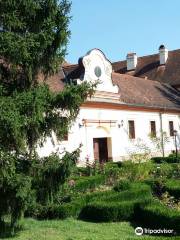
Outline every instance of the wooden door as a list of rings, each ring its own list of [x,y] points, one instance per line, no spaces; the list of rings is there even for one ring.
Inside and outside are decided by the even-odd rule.
[[[105,162],[109,161],[108,160],[108,153],[107,142],[107,138],[99,138],[99,161],[100,163]]]
[[[94,157],[94,159],[99,161],[99,142],[98,138],[94,138],[93,141]]]
[[[99,161],[100,163],[108,161],[108,151],[107,142],[107,138],[94,138],[93,141],[94,157],[94,159]]]

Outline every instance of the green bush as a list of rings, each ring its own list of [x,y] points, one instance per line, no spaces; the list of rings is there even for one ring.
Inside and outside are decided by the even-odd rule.
[[[54,199],[60,188],[66,181],[70,175],[72,170],[74,166],[77,161],[79,154],[80,149],[76,149],[76,150],[70,153],[68,152],[65,153],[61,159],[57,154],[58,153],[54,153],[42,159],[36,159],[36,161],[34,165],[32,170],[33,174],[33,187],[36,191],[37,195],[37,202],[41,203],[43,205],[47,205],[51,203],[54,203]]]
[[[81,177],[77,180],[75,182],[74,186],[71,187],[72,190],[76,192],[86,192],[88,190],[92,190],[96,188],[101,185],[105,184],[106,178],[104,175],[95,175],[97,176]]]
[[[176,153],[173,153],[169,154],[169,158],[170,157],[176,158]],[[177,159],[178,157],[180,161],[180,153],[178,153],[177,155]]]
[[[116,191],[121,191],[126,190],[130,188],[130,184],[131,185],[129,180],[123,179],[125,180],[120,180],[114,187],[113,189]]]
[[[157,164],[164,163],[179,163],[180,161],[180,157],[179,155],[177,159],[176,156],[173,154],[172,154],[167,157],[154,157],[150,159],[155,163],[159,163]]]
[[[144,183],[149,185],[151,188],[154,194],[158,196],[161,196],[164,191],[163,189],[164,187],[164,179],[160,178],[154,179],[153,177],[152,179],[148,179],[144,181]]]
[[[51,204],[45,205],[37,204],[33,206],[27,210],[25,216],[28,217],[33,217],[41,220],[46,219],[64,219],[68,217],[78,217],[79,214],[81,210],[86,204],[84,198],[79,199],[79,198],[69,203],[59,204]]]
[[[180,199],[180,180],[170,179],[166,181],[164,185],[164,190],[168,192],[169,194],[173,196],[177,199]]]
[[[71,177],[73,178],[77,178],[83,176],[89,176],[89,169],[86,167],[80,167],[74,166],[72,170]]]
[[[172,229],[176,231],[178,233],[180,233],[180,214],[177,210],[171,209],[167,207],[158,201],[155,201],[150,203],[145,206],[141,206],[139,205],[135,210],[135,219],[139,222],[140,222],[142,226],[145,226],[149,228],[153,228],[157,229],[159,228],[164,229],[162,228]]]
[[[121,167],[121,163],[123,162],[107,162],[105,165],[105,169],[113,168],[117,168]]]
[[[178,173],[176,173],[177,164],[173,163],[169,164],[171,163],[167,163],[166,162],[156,165],[154,165],[153,176],[156,178],[171,178],[176,175],[178,175]]]
[[[115,163],[109,162],[110,163],[106,163],[104,169],[104,175],[106,176],[108,185],[112,185],[116,182],[119,177],[120,170],[119,163]]]
[[[119,192],[123,190],[144,190],[151,191],[151,188],[148,183],[147,185],[145,181],[143,183],[142,181],[130,182],[129,180],[123,179],[125,180],[121,180],[114,186],[114,190]]]
[[[124,161],[122,164],[122,166],[119,171],[120,171],[120,176],[124,178],[129,179],[131,181],[143,180],[147,178],[148,178],[151,173],[153,169],[153,165],[151,161],[140,163],[134,163],[131,161]]]
[[[33,192],[31,188],[31,184],[32,178],[25,174],[28,169],[26,169],[25,173],[21,170],[24,166],[25,159],[16,155],[12,153],[11,154],[6,152],[0,151],[0,229],[1,225],[5,225],[4,219],[9,219],[12,230],[13,235],[15,227],[17,227],[19,219],[20,219],[29,202],[33,200]]]
[[[129,220],[133,219],[134,213],[134,209],[139,205],[143,205],[146,203],[150,202],[152,199],[152,195],[150,189],[150,187],[146,186],[146,188],[138,190],[129,190],[120,192],[108,191],[104,192],[100,195],[101,194],[93,194],[88,196],[88,201],[86,197],[86,202],[89,202],[82,210],[80,214],[80,218],[87,220],[98,221],[116,221]]]
[[[84,207],[80,215],[80,218],[87,220],[95,221],[100,222],[118,221],[125,220],[131,220],[133,215],[134,209],[134,202],[129,201],[127,202],[119,202],[121,203],[115,202],[107,202],[101,201],[97,202],[93,202]]]

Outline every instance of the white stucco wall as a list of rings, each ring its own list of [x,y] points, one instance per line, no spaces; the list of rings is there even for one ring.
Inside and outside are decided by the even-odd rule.
[[[119,161],[126,157],[131,153],[135,153],[138,149],[134,146],[139,138],[151,149],[151,152],[155,154],[157,151],[151,143],[149,139],[150,127],[150,121],[155,121],[156,123],[157,137],[160,133],[160,118],[159,113],[155,112],[132,111],[122,110],[116,110],[92,108],[81,108],[79,115],[75,123],[69,132],[68,140],[60,143],[56,142],[54,147],[49,138],[43,148],[38,149],[41,156],[48,155],[52,152],[56,152],[62,153],[64,148],[69,151],[72,151],[79,147],[80,144],[82,144],[80,160],[80,164],[85,164],[87,155],[90,161],[94,160],[93,142],[93,138],[110,137],[112,144],[112,155],[113,161]],[[177,141],[180,148],[180,116],[173,114],[162,114],[162,121],[163,131],[165,131],[169,137],[170,143],[165,144],[165,153],[168,154],[173,150],[175,150],[174,137],[169,136],[169,121],[173,121],[174,125],[174,129],[178,130],[178,134]],[[110,124],[96,123],[84,125],[82,127],[82,119],[95,120],[114,120],[117,122],[110,128]],[[129,139],[128,130],[128,120],[134,120],[135,124],[135,130],[136,138],[132,140]],[[118,123],[122,122],[123,119],[123,126],[118,127]],[[81,126],[78,126],[80,122]]]

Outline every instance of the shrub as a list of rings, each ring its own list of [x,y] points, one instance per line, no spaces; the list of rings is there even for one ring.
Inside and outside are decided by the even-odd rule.
[[[84,198],[79,199],[79,198],[69,203],[59,204],[51,204],[45,205],[37,204],[28,209],[26,212],[25,216],[32,217],[34,217],[41,220],[42,219],[64,219],[68,217],[78,217],[79,214],[81,210],[85,205],[86,203],[84,199]]]
[[[85,167],[75,167],[77,168],[77,172],[79,176],[88,176],[89,172],[87,168]]]
[[[129,180],[123,179],[125,180],[121,180],[114,186],[114,190],[119,192],[123,190],[142,190],[151,191],[151,187],[147,184],[146,183],[146,182],[139,181],[135,182],[130,182]]]
[[[167,180],[164,185],[164,190],[166,191],[171,195],[175,197],[176,199],[180,199],[180,180],[170,179],[171,180]]]
[[[107,162],[105,165],[105,170],[108,169],[114,168],[118,168],[121,167],[121,163],[123,162]]]
[[[37,194],[37,201],[42,204],[46,204],[46,205],[54,202],[54,198],[58,192],[60,188],[65,182],[70,175],[73,167],[77,161],[79,154],[79,148],[71,153],[67,152],[66,151],[64,155],[61,159],[55,152],[47,157],[45,157],[42,159],[37,159],[36,163],[34,165],[32,170],[34,174],[33,179],[33,188],[36,190]]]
[[[31,177],[27,176],[27,175],[20,171],[20,169],[22,169],[24,165],[24,159],[21,159],[19,156],[0,151],[0,225],[4,225],[5,224],[4,219],[5,215],[6,217],[8,216],[11,222],[11,226],[12,234],[14,233],[14,228],[18,225],[18,221],[22,215],[28,204],[28,202],[32,200],[31,179],[32,181]]]
[[[125,161],[122,163],[122,167],[120,169],[120,176],[124,178],[129,179],[131,181],[143,180],[147,178],[148,178],[151,173],[153,169],[153,165],[152,162],[136,163],[131,162],[133,161]]]
[[[128,201],[130,202],[119,202],[121,203],[115,202],[108,202],[101,201],[97,202],[93,202],[84,207],[80,215],[80,218],[87,220],[95,221],[100,222],[118,221],[123,220],[129,220],[133,217],[134,202]]]
[[[106,163],[104,169],[104,173],[107,179],[107,181],[108,185],[112,185],[116,182],[119,177],[120,170],[119,165],[119,163],[118,163],[108,162],[110,163]]]
[[[172,154],[167,157],[154,157],[150,159],[155,163],[159,163],[157,164],[164,163],[176,163],[180,162],[180,157],[176,158],[177,157],[173,154]]]
[[[151,199],[152,195],[151,196],[151,191],[146,189],[142,189],[138,190],[129,190],[114,194],[110,194],[105,196],[100,197],[98,200],[106,201],[111,202],[109,201],[113,202],[128,201],[129,201],[145,199]]]
[[[73,178],[77,178],[83,176],[89,176],[89,172],[87,168],[85,167],[79,167],[75,166],[72,168],[71,177]]]
[[[76,192],[86,192],[88,190],[92,190],[96,188],[100,185],[106,184],[105,183],[105,181],[106,179],[104,175],[97,175],[95,176],[85,177],[81,177],[77,180],[75,182],[74,186],[72,186],[72,190]]]
[[[118,193],[120,192],[107,191],[102,193],[102,195],[98,194],[94,194],[90,196],[88,196],[88,202],[89,202],[82,210],[80,214],[80,218],[88,220],[97,221],[112,221],[131,220],[133,217],[134,213],[134,209],[140,204],[140,205],[144,205],[146,203],[151,201],[152,197],[152,195],[149,186],[145,189],[125,191]]]
[[[177,158],[176,157],[176,153],[172,153],[168,155],[170,156],[169,157]],[[180,153],[179,154],[178,152],[177,157],[180,161]]]
[[[162,163],[158,165],[154,165],[154,169],[153,174],[155,178],[169,178],[173,177],[173,174],[174,176],[176,169],[175,171],[176,166],[175,168],[174,164],[164,163],[166,162]]]
[[[130,188],[130,181],[125,179],[124,180],[120,180],[114,187],[114,190],[120,192],[118,191],[126,190]]]
[[[180,213],[177,211],[173,209],[171,209],[162,204],[158,201],[155,201],[150,203],[145,206],[140,206],[139,204],[138,208],[135,209],[135,218],[139,223],[140,221],[143,226],[147,226],[149,228],[156,228],[154,229],[163,228],[172,229],[176,231],[178,234],[180,231]]]
[[[154,178],[152,179],[148,179],[144,181],[144,182],[150,186],[152,190],[155,195],[160,196],[162,195],[164,186],[164,179],[159,178],[155,179]]]

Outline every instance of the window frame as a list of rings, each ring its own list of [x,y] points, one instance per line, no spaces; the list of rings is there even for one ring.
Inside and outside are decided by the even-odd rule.
[[[168,121],[168,127],[169,127],[169,135],[170,137],[174,137],[174,121],[173,120],[170,120]],[[172,126],[171,126],[171,123],[172,123]],[[171,128],[171,127],[173,127]]]
[[[150,122],[150,135],[152,138],[156,138],[157,137],[157,133],[156,122],[155,120],[150,120],[149,124]],[[153,134],[152,129],[152,123],[154,123],[154,128],[155,132]]]
[[[136,139],[136,135],[135,124],[135,120],[131,119],[129,119],[128,122],[128,135],[129,139],[134,140],[132,139]],[[130,127],[130,122],[133,122],[133,132],[131,135],[131,128],[130,130],[131,125]]]

